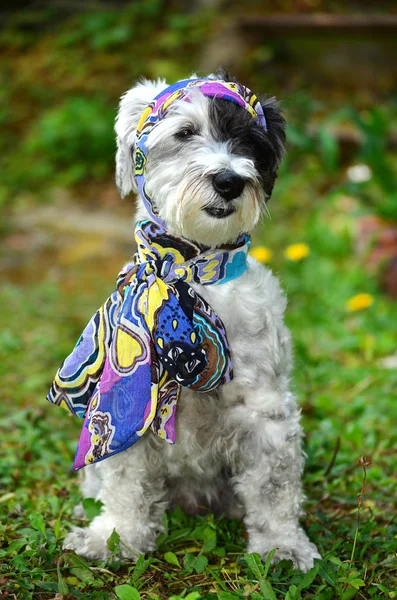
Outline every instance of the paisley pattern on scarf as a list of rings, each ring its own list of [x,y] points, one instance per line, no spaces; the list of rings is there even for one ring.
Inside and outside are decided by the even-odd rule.
[[[246,258],[250,243],[249,236],[241,236],[235,244],[215,249],[207,249],[190,242],[168,234],[164,228],[150,221],[143,221],[136,226],[136,239],[138,250],[133,262],[125,266],[117,278],[117,289],[90,320],[73,351],[60,368],[48,396],[51,402],[65,407],[78,416],[85,417],[74,465],[77,469],[124,450],[136,442],[150,427],[161,438],[171,443],[175,443],[175,414],[181,386],[200,391],[210,391],[231,380],[232,372],[229,347],[223,323],[204,299],[194,291],[190,284],[197,283],[204,285],[220,284],[240,276],[247,269]]]

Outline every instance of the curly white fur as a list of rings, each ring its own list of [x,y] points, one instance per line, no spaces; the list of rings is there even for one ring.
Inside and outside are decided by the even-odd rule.
[[[220,285],[194,287],[207,300],[225,324],[233,360],[234,380],[215,393],[202,394],[183,389],[177,411],[177,441],[175,445],[166,444],[149,431],[140,441],[127,450],[98,464],[84,468],[82,487],[83,496],[99,498],[104,504],[102,512],[87,528],[75,528],[66,538],[64,546],[92,559],[105,558],[109,553],[106,542],[114,527],[122,538],[122,555],[134,558],[140,553],[155,550],[157,534],[162,530],[162,513],[176,502],[192,513],[204,504],[230,516],[243,516],[249,538],[247,551],[258,552],[264,559],[272,548],[277,548],[275,559],[290,558],[298,569],[309,570],[319,554],[298,523],[303,499],[301,480],[304,463],[299,409],[289,387],[291,360],[290,335],[283,322],[286,300],[272,271],[249,258],[249,268],[239,279]],[[170,231],[209,245],[215,245],[235,239],[240,232],[251,230],[257,222],[264,195],[253,159],[233,155],[227,143],[217,142],[212,136],[208,113],[209,99],[196,95],[191,103],[181,102],[173,113],[150,134],[147,183],[160,215],[165,220]],[[155,84],[147,81],[130,90],[122,99],[116,126],[118,136],[117,179],[123,195],[135,188],[132,172],[132,156],[136,124],[142,110],[166,84],[160,81]],[[203,209],[206,205],[223,202],[212,189],[210,176],[225,168],[231,169],[246,178],[246,186],[240,197],[235,200],[236,213],[224,219],[211,218]],[[188,123],[194,124],[200,133],[182,153],[175,146],[173,134]],[[138,218],[149,218],[141,202],[138,207]]]

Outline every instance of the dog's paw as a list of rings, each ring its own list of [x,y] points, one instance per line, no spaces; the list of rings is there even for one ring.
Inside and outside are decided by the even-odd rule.
[[[291,560],[295,568],[305,572],[309,571],[314,565],[314,559],[321,557],[315,545],[311,543],[302,529],[298,529],[294,534],[285,535],[281,537],[276,535],[272,537],[259,534],[251,536],[248,546],[248,552],[256,552],[260,554],[264,562],[270,551],[276,547],[276,550],[272,562],[275,563],[281,560]]]
[[[73,550],[78,554],[89,559],[98,560],[106,560],[112,553],[106,544],[110,534],[104,530],[102,534],[90,526],[86,528],[73,527],[71,531],[65,538],[63,545],[63,550]],[[121,540],[119,549],[116,553],[121,557],[135,562],[143,552],[139,551],[135,551],[135,549],[128,546]]]
[[[297,547],[278,547],[272,562],[275,563],[283,559],[292,561],[295,569],[299,569],[303,572],[309,571],[314,565],[314,558],[322,559],[315,545],[309,541],[305,544],[300,545]],[[267,554],[261,557],[265,561]]]
[[[89,559],[93,559],[104,560],[109,557],[110,552],[107,546],[106,540],[101,537],[98,533],[89,528],[84,528],[74,527],[70,533],[66,537],[63,544],[63,550],[73,550],[78,554]]]

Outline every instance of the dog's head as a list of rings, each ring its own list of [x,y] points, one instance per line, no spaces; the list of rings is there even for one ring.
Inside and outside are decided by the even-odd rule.
[[[164,221],[169,232],[209,246],[222,244],[233,241],[242,233],[251,231],[257,223],[274,186],[278,167],[283,157],[285,140],[285,124],[275,98],[264,98],[260,102],[264,126],[244,107],[228,99],[207,96],[193,86],[184,98],[173,102],[164,118],[159,119],[146,138],[145,188],[159,218]],[[122,97],[116,124],[117,141],[116,180],[122,196],[137,190],[135,175],[135,157],[137,146],[137,127],[142,114],[155,97],[169,86],[164,80],[155,82],[144,81],[131,89]],[[150,217],[140,197],[138,207],[138,219]],[[222,71],[210,77],[218,81],[235,82]]]

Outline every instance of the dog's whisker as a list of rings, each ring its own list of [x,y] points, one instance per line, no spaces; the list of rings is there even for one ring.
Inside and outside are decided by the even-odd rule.
[[[191,188],[195,189],[198,184],[193,180],[188,182],[184,188],[179,192],[177,199],[177,204],[176,219],[179,226],[183,226],[183,221],[182,217],[183,207],[184,202]]]
[[[263,209],[262,209],[265,216],[270,220],[272,219],[267,203],[266,201],[263,205]]]
[[[201,182],[198,182],[194,187],[191,193],[190,198],[191,203],[193,206],[192,210],[191,210],[187,213],[186,214],[186,218],[190,218],[196,214],[202,208],[199,203],[200,202],[196,202],[196,199],[200,191],[201,187]]]

